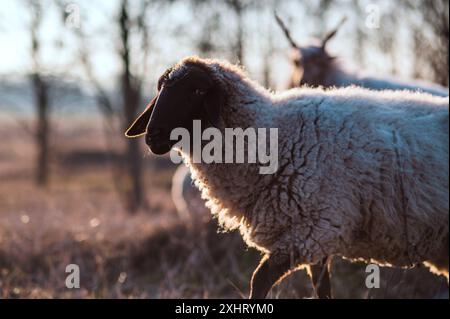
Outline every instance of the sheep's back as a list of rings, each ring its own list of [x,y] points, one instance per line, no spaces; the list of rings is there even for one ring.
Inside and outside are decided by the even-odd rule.
[[[280,141],[286,141],[281,155],[287,158],[279,164],[290,171],[279,174],[290,176],[284,180],[297,194],[292,195],[299,204],[297,210],[300,217],[308,210],[306,219],[318,214],[318,220],[328,220],[320,227],[342,239],[343,247],[337,249],[355,257],[377,258],[381,261],[407,265],[411,259],[424,258],[440,248],[433,246],[433,242],[441,242],[448,233],[448,100],[418,94],[386,92],[376,93],[355,89],[348,89],[346,94],[329,92],[320,96],[314,95],[309,99],[304,96],[287,107],[286,113],[278,118],[278,125],[281,129]],[[314,211],[318,205],[334,208],[320,213]],[[332,242],[334,237],[324,233],[314,235]],[[295,108],[303,109],[296,116]],[[283,164],[294,162],[293,166]],[[337,248],[330,244],[330,249]],[[292,124],[293,119],[298,125]]]

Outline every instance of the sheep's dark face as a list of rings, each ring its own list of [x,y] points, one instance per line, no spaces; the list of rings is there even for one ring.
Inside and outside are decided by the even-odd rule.
[[[192,134],[193,124],[193,120],[201,120],[203,128],[214,125],[218,122],[220,103],[218,90],[211,77],[206,71],[197,66],[188,65],[173,71],[168,69],[160,79],[158,85],[158,94],[145,110],[127,131],[126,137],[137,137],[145,134],[147,144],[152,152],[158,155],[168,153],[177,140],[170,140],[170,134],[173,129],[181,127],[187,129]]]
[[[297,85],[320,86],[326,85],[325,78],[330,69],[335,58],[329,55],[322,46],[311,45],[313,46],[309,46],[301,47],[295,50],[292,57],[292,60],[296,69],[297,79]]]

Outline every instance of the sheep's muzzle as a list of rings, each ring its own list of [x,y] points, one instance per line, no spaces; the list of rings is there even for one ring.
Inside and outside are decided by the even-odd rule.
[[[149,148],[151,152],[157,155],[162,155],[170,151],[173,145],[172,141],[169,140],[170,132],[163,128],[153,128],[148,131],[145,137],[145,141]]]

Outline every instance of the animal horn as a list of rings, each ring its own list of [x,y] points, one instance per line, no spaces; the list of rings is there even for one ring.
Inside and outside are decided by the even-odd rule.
[[[283,31],[289,42],[293,48],[299,49],[299,47],[292,38],[289,31],[286,26],[278,15],[276,11],[274,11],[274,14],[277,22]]]
[[[326,48],[325,47],[328,41],[334,37],[342,26],[348,19],[346,15],[345,17],[342,18],[342,19],[339,23],[334,29],[327,33],[327,34],[322,41],[322,48]]]

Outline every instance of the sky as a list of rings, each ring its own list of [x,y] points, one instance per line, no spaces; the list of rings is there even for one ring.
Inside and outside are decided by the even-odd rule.
[[[78,43],[72,28],[76,27],[77,17],[84,30],[89,34],[89,41],[92,52],[92,63],[96,76],[107,87],[113,88],[115,78],[120,70],[116,52],[117,44],[115,25],[110,22],[117,13],[117,1],[105,0],[81,0],[67,2],[66,10],[75,18],[75,27],[72,20],[63,22],[60,12],[51,0],[42,0],[44,22],[39,33],[43,40],[42,59],[45,72],[55,75],[68,75],[85,80],[85,75],[78,61]],[[151,9],[148,23],[150,27],[150,37],[153,45],[149,60],[151,74],[145,79],[152,84],[166,68],[184,56],[198,53],[192,42],[193,37],[204,31],[195,21],[208,13],[195,11],[187,1],[178,1],[173,4],[159,4]],[[283,89],[288,81],[291,68],[288,58],[288,44],[273,18],[272,8],[268,7],[258,12],[252,12],[246,15],[245,24],[246,53],[244,63],[251,76],[258,80],[262,79],[262,50],[269,32],[273,34],[272,41],[277,49],[272,58],[273,80],[276,89]],[[351,0],[336,0],[336,10],[330,15],[318,31],[299,2],[293,4],[280,2],[279,14],[286,18],[296,40],[301,43],[305,43],[315,34],[323,32],[335,25],[345,15],[349,16],[350,20],[330,44],[330,51],[336,54],[351,68],[360,68],[355,64],[352,25],[359,24],[368,24],[371,12],[370,8],[374,1],[367,1],[366,11],[359,16],[344,10],[339,11],[340,3],[344,4]],[[21,75],[28,73],[31,69],[29,24],[30,17],[25,0],[2,0],[0,7],[0,33],[1,53],[0,76]],[[365,52],[367,64],[363,66],[369,73],[386,74],[390,72],[390,61],[378,51],[369,49]],[[397,64],[401,77],[409,77],[411,66],[411,56],[399,45]],[[227,25],[227,37],[234,32],[235,23],[234,17],[225,15],[222,19]],[[376,1],[382,19],[383,10],[390,10],[392,1]],[[393,32],[393,30],[384,30],[383,25],[378,29],[367,28],[367,37],[375,37],[377,32]],[[131,0],[132,10],[138,10],[137,1]],[[400,29],[394,32],[404,32]]]

